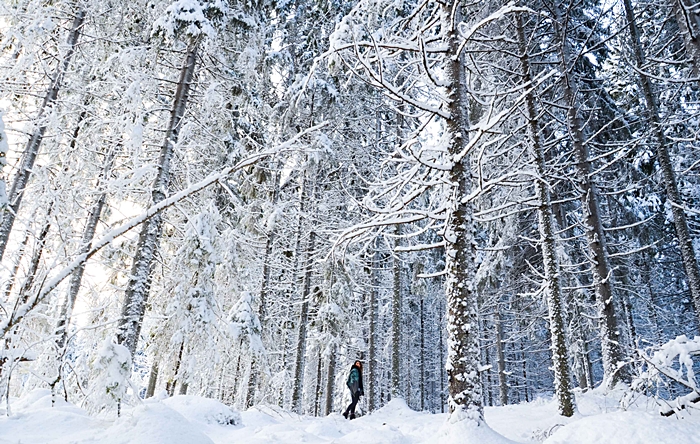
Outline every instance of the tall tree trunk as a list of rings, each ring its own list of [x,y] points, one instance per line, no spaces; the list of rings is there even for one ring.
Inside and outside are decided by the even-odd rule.
[[[292,401],[293,407],[295,412],[302,414],[303,385],[307,335],[307,329],[309,305],[310,289],[310,285],[313,263],[311,257],[315,247],[315,232],[312,231],[309,235],[309,239],[306,258],[307,262],[305,268],[301,308],[299,316],[299,323],[297,339],[294,380],[294,387]]]
[[[656,140],[657,150],[657,156],[667,197],[670,203],[676,235],[678,240],[683,263],[697,316],[700,318],[700,272],[693,247],[684,209],[684,204],[679,192],[675,173],[669,152],[670,143],[665,134],[661,121],[658,103],[658,95],[651,81],[644,71],[645,67],[645,57],[633,9],[630,0],[624,0],[624,4],[638,75],[647,107],[647,117]],[[696,70],[700,68],[700,35],[700,17],[696,4],[691,8],[685,5],[685,0],[677,0],[677,10],[682,10],[684,20],[679,19],[679,24],[685,24],[690,27],[685,31],[686,39],[690,41],[688,49],[696,63]]]
[[[508,404],[508,387],[503,343],[503,332],[501,319],[499,310],[497,306],[495,315],[496,319],[495,325],[496,329],[496,344],[497,350],[499,385],[500,405],[504,406]]]
[[[238,348],[238,352],[237,356],[235,369],[234,374],[234,381],[232,391],[231,389],[233,401],[237,404],[241,404],[237,402],[239,395],[239,382],[240,376],[241,358],[243,354],[243,337],[241,337],[239,341]]]
[[[154,360],[150,372],[149,377],[146,394],[145,393],[145,398],[149,398],[154,396],[159,372],[158,362]]]
[[[643,280],[649,294],[649,299],[647,304],[647,308],[654,336],[653,339],[657,345],[663,343],[663,333],[662,328],[659,322],[656,300],[656,293],[654,289],[651,265],[653,262],[653,255],[647,252],[643,257],[643,261],[641,272]]]
[[[620,299],[624,322],[627,333],[627,342],[626,347],[628,351],[628,354],[633,353],[637,343],[637,337],[636,326],[634,320],[633,306],[630,300],[630,295],[628,291],[622,291],[620,294]],[[630,281],[628,276],[630,271],[628,265],[624,265],[622,268],[621,277],[621,284],[626,287],[631,288],[633,284]]]
[[[529,92],[526,96],[526,117],[528,121],[528,135],[536,173],[539,179],[534,184],[539,205],[537,211],[546,286],[546,290],[553,363],[555,391],[560,415],[571,417],[574,412],[574,402],[570,392],[568,357],[562,311],[562,299],[559,264],[557,260],[551,199],[548,186],[545,182],[546,172],[544,149],[541,142],[540,125],[537,119],[537,112],[534,92]],[[519,13],[516,18],[518,40],[520,53],[521,71],[524,83],[529,85],[532,81],[531,70],[522,18]]]
[[[602,356],[606,387],[613,387],[620,381],[626,378],[625,368],[619,369],[617,363],[621,362],[620,339],[617,317],[615,311],[615,304],[612,269],[609,262],[606,243],[606,238],[601,219],[598,191],[592,175],[593,169],[589,157],[588,145],[583,134],[583,124],[579,115],[577,83],[571,74],[573,67],[565,29],[566,23],[558,6],[554,8],[556,16],[555,25],[559,42],[560,70],[562,77],[563,101],[566,108],[569,134],[577,159],[578,183],[581,189],[581,203],[585,218],[585,229],[592,266],[593,278],[600,321]]]
[[[34,247],[34,251],[25,280],[19,291],[17,306],[24,304],[27,300],[32,289],[39,267],[40,263],[45,247],[46,238],[51,227],[51,220],[54,204],[53,201],[49,206],[46,216],[46,220],[43,227],[38,236]]]
[[[322,360],[321,347],[319,343],[317,354],[317,364],[316,381],[315,388],[314,411],[314,416],[319,416],[321,394],[322,368],[323,367]]]
[[[401,346],[402,295],[402,266],[401,261],[398,257],[398,252],[393,252],[393,286],[392,309],[392,349],[391,382],[391,395],[392,399],[402,396],[401,383],[401,368],[400,363],[401,358],[400,354]],[[401,225],[396,225],[396,246],[399,247],[399,236],[401,236]]]
[[[482,340],[480,348],[482,352],[482,361],[485,367],[489,369],[489,370],[480,373],[482,383],[484,386],[484,392],[483,401],[486,406],[494,406],[493,397],[493,386],[491,376],[491,361],[489,351],[489,347],[491,343],[488,333],[489,330],[486,319],[482,319],[480,334],[481,341]],[[484,384],[484,378],[486,382]]]
[[[589,388],[593,388],[594,386],[593,374],[592,363],[590,358],[590,354],[587,341],[584,336],[582,344],[583,350],[583,356],[585,367],[588,386]]]
[[[449,382],[449,408],[451,413],[461,411],[478,422],[483,422],[482,388],[479,374],[479,356],[477,299],[473,280],[476,272],[473,211],[471,204],[462,199],[470,194],[472,187],[469,153],[464,153],[468,143],[467,135],[469,130],[467,88],[463,56],[459,52],[459,42],[457,26],[463,18],[459,0],[453,0],[441,4],[441,19],[448,31],[445,73],[449,115],[446,125],[450,137],[447,147],[449,154],[454,160],[448,175],[454,187],[454,195],[445,225],[446,259],[447,278],[446,282],[448,353],[446,364]]]
[[[45,115],[53,106],[57,99],[60,90],[64,75],[68,68],[80,35],[86,12],[81,9],[76,13],[67,41],[67,52],[59,63],[51,80],[51,84],[41,105],[35,121],[37,125],[27,143],[23,153],[21,166],[14,179],[8,196],[9,208],[4,212],[0,229],[0,260],[2,260],[16,216],[20,208],[24,192],[29,182],[35,161],[40,149],[46,129]]]
[[[13,264],[11,273],[5,285],[4,298],[6,303],[9,301],[11,293],[16,281],[19,268],[28,244],[31,234],[29,230],[26,230],[25,234],[24,239],[20,245],[18,250],[16,253],[16,258]]]
[[[270,283],[270,273],[271,269],[270,265],[273,249],[275,237],[275,231],[274,226],[267,234],[266,246],[263,261],[263,268],[260,295],[258,315],[261,327],[261,339],[265,341],[265,325],[267,310],[266,306]],[[251,363],[251,368],[249,377],[248,390],[246,401],[246,407],[249,408],[254,405],[258,382],[258,377],[260,370],[257,357],[253,356]],[[279,172],[276,172],[274,176],[272,203],[273,208],[276,207],[279,194]]]
[[[325,416],[329,415],[333,409],[333,398],[335,385],[336,359],[336,350],[335,343],[330,344],[330,350],[328,366],[327,371],[327,383],[325,393],[326,393],[324,413]]]
[[[152,264],[159,243],[163,221],[163,212],[159,212],[143,223],[136,248],[136,252],[127,286],[119,325],[118,342],[126,347],[133,357],[136,351],[150,287]],[[198,40],[189,45],[176,90],[169,123],[161,149],[158,167],[158,173],[152,188],[152,204],[158,203],[165,199],[170,185],[170,178],[171,162],[182,124],[182,120],[186,109],[196,65]]]
[[[586,390],[592,386],[589,384],[588,353],[585,331],[578,325],[574,325],[572,328],[571,341],[577,345],[573,358],[574,362],[578,362],[578,373],[576,377],[578,381],[580,390]],[[577,320],[582,319],[579,302],[576,298],[576,294],[575,293],[569,308],[572,310],[572,319]]]
[[[523,339],[521,339],[520,344],[520,350],[522,362],[522,373],[524,389],[525,399],[526,402],[529,402],[528,382],[527,375],[527,358],[524,352]]]
[[[258,378],[259,368],[256,356],[252,356],[251,359],[250,370],[248,382],[248,389],[246,395],[246,400],[245,404],[246,408],[250,408],[255,404],[255,400],[256,390]]]
[[[301,206],[300,213],[297,223],[296,232],[296,242],[294,258],[294,263],[292,271],[294,278],[294,290],[287,291],[287,298],[289,302],[284,307],[284,319],[291,319],[295,310],[293,303],[293,293],[297,287],[297,282],[296,278],[300,273],[300,262],[299,257],[302,253],[301,249],[302,241],[303,215],[301,215]],[[281,370],[285,373],[289,370],[290,362],[290,357],[293,351],[290,345],[293,326],[288,322],[283,323],[282,354]],[[290,409],[287,404],[288,400],[288,391],[283,382],[279,388],[279,406],[286,409]]]
[[[424,298],[423,292],[421,292],[419,297],[420,297],[420,368],[419,382],[420,398],[420,410],[423,411],[425,410],[425,339],[425,331]]]
[[[381,265],[379,250],[379,238],[375,238],[375,249],[372,261],[371,274],[371,282],[369,316],[368,367],[367,377],[368,383],[368,409],[371,413],[376,408],[377,382],[378,384],[377,343],[378,309],[378,292],[380,283],[379,268]]]
[[[177,355],[174,367],[173,376],[171,380],[166,383],[166,390],[169,396],[173,396],[175,392],[175,388],[180,379],[180,369],[184,347],[184,341],[182,341]]]
[[[283,325],[282,338],[282,350],[281,371],[286,373],[289,367],[288,362],[290,350],[289,343],[290,329],[285,321]],[[282,408],[286,408],[286,392],[285,387],[283,382],[279,387],[278,396],[278,406]],[[284,319],[289,319],[291,310],[288,303],[285,308]],[[294,270],[298,269],[295,265]]]
[[[226,369],[228,362],[228,357],[226,360],[221,362],[221,367],[220,371],[218,384],[217,389],[216,399],[223,403],[224,399],[224,378],[226,374]]]
[[[274,226],[267,234],[266,245],[263,261],[263,268],[261,285],[258,317],[263,328],[266,318],[267,310],[266,306],[270,283],[270,276],[271,268],[270,264],[272,256],[273,248],[276,234]],[[271,201],[272,207],[275,208],[278,202],[279,196],[279,185],[280,173],[276,172],[274,176],[273,189],[273,193]]]
[[[446,370],[446,365],[442,364],[446,362],[444,354],[445,349],[445,345],[443,340],[443,336],[445,332],[443,326],[443,322],[440,322],[438,329],[439,334],[438,335],[439,361],[438,372],[438,376],[440,383],[440,394],[439,398],[440,404],[440,412],[445,414],[445,404],[446,406],[445,396],[446,392],[445,387],[445,383],[447,379],[445,372]],[[439,308],[441,312],[445,312],[445,307],[443,306]]]
[[[308,244],[306,249],[305,260],[304,274],[301,297],[301,306],[299,316],[299,322],[297,338],[294,379],[294,385],[292,397],[292,409],[299,414],[303,414],[302,398],[303,400],[303,386],[305,359],[307,340],[307,329],[311,280],[313,268],[313,260],[312,256],[315,249],[315,232],[312,230],[309,234]],[[304,184],[302,184],[301,202],[302,206],[300,210],[303,214],[304,208],[304,202],[307,197]],[[313,196],[313,191],[307,194]]]
[[[673,8],[679,28],[684,38],[685,47],[686,51],[690,57],[693,68],[693,72],[695,76],[700,75],[700,11],[696,1],[692,0],[675,0]],[[631,2],[628,7],[629,0],[625,4],[625,10],[632,10]],[[635,20],[629,20],[628,14],[628,23],[631,25]],[[639,42],[638,36],[635,41]]]

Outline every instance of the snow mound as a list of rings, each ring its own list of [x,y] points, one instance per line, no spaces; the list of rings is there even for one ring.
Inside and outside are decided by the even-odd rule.
[[[466,412],[456,412],[450,415],[438,432],[430,442],[445,444],[459,444],[468,443],[491,444],[516,444],[516,442],[508,439],[490,428],[485,422],[477,423],[468,417]]]
[[[39,409],[51,408],[51,391],[48,389],[34,389],[23,397],[12,402],[11,413],[19,413],[27,411],[33,411]],[[81,412],[86,415],[86,413],[82,410],[65,401],[62,396],[57,396],[55,407],[59,407],[73,410],[76,413]],[[5,414],[4,408],[0,411]]]
[[[349,422],[339,415],[341,423],[348,428],[343,430],[345,436],[336,442],[341,443],[362,442],[385,443],[431,443],[434,435],[442,422],[443,418],[428,413],[412,410],[402,398],[395,398],[381,408],[370,414],[365,415]]]
[[[215,400],[196,396],[184,395],[179,395],[164,400],[163,403],[189,420],[207,424],[232,425],[242,425],[241,414],[225,405]]]
[[[532,401],[519,404],[485,408],[485,418],[488,425],[509,439],[519,442],[540,442],[551,435],[552,431],[576,419],[563,417],[558,414],[557,403],[551,399],[537,398]]]
[[[35,389],[21,398],[17,399],[10,399],[13,401],[11,411],[16,412],[25,411],[34,408],[50,407],[50,390],[46,389]],[[44,405],[46,399],[48,399],[48,405]]]
[[[135,408],[128,414],[126,414],[105,431],[102,437],[97,440],[100,444],[213,444],[213,441],[175,410],[159,402],[155,402],[141,405]]]
[[[700,444],[700,437],[697,426],[691,426],[673,418],[664,418],[657,414],[652,414],[644,412],[625,412],[619,411],[582,418],[558,429],[543,443],[548,444],[600,444],[613,443],[625,444],[629,443],[650,444],[664,443],[683,444]]]
[[[91,438],[102,422],[90,417],[84,410],[67,403],[62,399],[58,397],[55,407],[51,408],[51,395],[49,390],[37,389],[18,400],[13,400],[11,407],[11,416],[6,418],[6,412],[2,409],[2,417],[0,417],[0,443],[45,444],[56,444],[68,442],[82,442],[82,440]]]
[[[305,432],[317,437],[333,442],[344,442],[337,440],[341,439],[352,430],[352,424],[338,413],[333,413],[328,416],[319,418],[319,419],[311,422],[311,424],[304,429]]]
[[[404,399],[400,398],[396,398],[391,400],[385,405],[379,409],[373,414],[384,414],[394,416],[405,416],[417,413],[409,407]]]

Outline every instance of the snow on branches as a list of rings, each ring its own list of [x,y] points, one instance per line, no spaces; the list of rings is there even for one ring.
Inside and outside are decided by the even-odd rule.
[[[131,355],[128,349],[121,345],[114,343],[111,338],[106,338],[101,347],[94,362],[94,367],[98,372],[98,376],[94,383],[93,390],[94,397],[93,402],[97,410],[102,410],[116,406],[118,414],[120,414],[122,400],[125,398],[127,391],[130,386],[131,362]]]
[[[632,381],[631,392],[623,400],[623,406],[630,406],[634,394],[655,388],[657,401],[661,406],[661,415],[670,416],[700,401],[700,391],[698,387],[698,382],[694,368],[694,356],[700,355],[700,335],[690,339],[685,335],[681,335],[654,349],[648,350],[637,350],[642,362],[641,373]],[[660,398],[659,392],[666,387],[671,394],[676,392],[679,385],[685,390],[691,390],[688,394],[676,397],[669,402]]]
[[[202,36],[211,37],[215,36],[215,22],[223,18],[229,10],[224,1],[220,0],[207,1],[193,0],[176,0],[166,8],[164,15],[155,21],[153,28],[153,35],[162,35],[170,40],[184,35],[194,39]]]
[[[259,319],[255,310],[253,307],[254,303],[252,294],[248,292],[243,292],[239,300],[231,310],[229,327],[229,331],[232,337],[246,343],[254,354],[264,354],[264,348],[261,338],[261,327]]]

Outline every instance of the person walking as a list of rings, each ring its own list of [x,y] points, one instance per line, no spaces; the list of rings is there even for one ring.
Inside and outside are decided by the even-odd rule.
[[[347,419],[349,414],[349,420],[355,419],[355,409],[360,397],[364,395],[362,376],[362,364],[358,359],[351,367],[346,385],[350,389],[352,401],[343,414],[343,416]]]

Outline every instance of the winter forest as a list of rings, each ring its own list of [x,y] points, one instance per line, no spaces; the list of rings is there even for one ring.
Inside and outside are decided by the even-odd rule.
[[[489,414],[507,406],[551,403],[552,425],[580,417],[592,393],[607,400],[606,411],[644,415],[673,430],[700,426],[687,417],[699,406],[700,307],[700,7],[689,0],[1,0],[0,5],[0,402],[7,421],[42,392],[47,409],[80,408],[90,418],[117,421],[151,400],[211,399],[235,413],[229,423],[240,423],[239,411],[337,418],[350,400],[346,383],[351,363],[362,360],[364,385],[357,425],[388,405],[454,426],[488,429]],[[541,441],[558,432],[553,428],[532,438]]]

